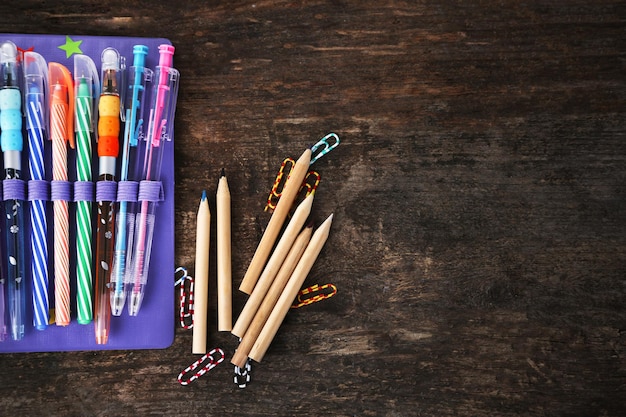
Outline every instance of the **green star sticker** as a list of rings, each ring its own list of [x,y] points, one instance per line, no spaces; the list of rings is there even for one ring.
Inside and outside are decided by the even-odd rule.
[[[66,40],[65,44],[58,46],[58,48],[65,51],[66,53],[66,58],[70,57],[74,54],[82,54],[80,47],[82,40],[78,41],[73,41],[70,37],[66,35]]]

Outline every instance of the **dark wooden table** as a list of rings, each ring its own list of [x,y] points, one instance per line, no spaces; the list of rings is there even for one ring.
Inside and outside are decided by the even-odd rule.
[[[315,166],[322,178],[313,209],[316,224],[333,211],[335,215],[331,236],[305,283],[335,283],[337,296],[290,313],[262,363],[253,366],[252,382],[243,390],[233,385],[233,367],[226,362],[186,388],[176,383],[177,374],[198,357],[191,354],[191,332],[177,328],[174,344],[166,350],[19,354],[0,355],[0,415],[137,416],[152,415],[275,416],[626,416],[626,101],[626,7],[623,1],[476,1],[368,2],[206,1],[159,2],[122,0],[45,2],[24,0],[0,4],[0,28],[3,32],[168,37],[177,48],[175,62],[182,75],[176,122],[176,264],[193,269],[195,216],[201,189],[215,190],[220,167],[226,168],[233,197],[233,276],[238,287],[270,216],[262,209],[281,160],[298,154],[328,132],[337,132],[343,143]],[[223,347],[229,360],[237,341],[229,334],[215,331],[215,284],[211,284],[209,345]],[[234,293],[235,316],[247,297]]]

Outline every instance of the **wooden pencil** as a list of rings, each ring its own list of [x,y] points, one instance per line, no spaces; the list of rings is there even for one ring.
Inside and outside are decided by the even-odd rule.
[[[236,322],[231,333],[241,338],[245,333],[249,325],[252,320],[277,274],[296,238],[302,229],[311,211],[314,195],[310,194],[298,206],[280,239],[260,277]]]
[[[217,285],[218,327],[218,331],[230,331],[232,328],[232,281],[231,258],[231,198],[227,179],[223,170],[222,170],[216,194],[217,226]]]
[[[210,227],[211,217],[206,192],[203,192],[197,215],[196,246],[195,269],[195,285],[194,318],[192,345],[192,353],[197,354],[205,354],[207,351],[206,347],[207,343],[208,283],[210,235]]]
[[[278,235],[296,197],[305,177],[309,167],[311,158],[311,150],[307,148],[296,162],[286,182],[281,195],[268,224],[245,275],[238,289],[247,294],[251,294],[262,271]]]
[[[312,267],[328,237],[333,217],[332,213],[320,226],[313,235],[306,249],[285,287],[252,348],[248,356],[257,362],[261,362],[268,348],[277,332],[292,304],[305,279]]]
[[[232,364],[243,367],[250,351],[275,305],[292,273],[305,250],[310,240],[312,233],[312,223],[300,232],[283,263],[264,299],[240,342],[238,347],[231,361]]]

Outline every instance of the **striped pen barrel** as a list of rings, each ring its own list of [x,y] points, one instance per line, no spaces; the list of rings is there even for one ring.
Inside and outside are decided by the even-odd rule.
[[[74,83],[76,102],[75,114],[76,118],[76,146],[77,150],[76,167],[78,184],[92,182],[92,132],[94,131],[95,97],[100,91],[99,76],[95,64],[91,58],[86,55],[74,55]],[[92,219],[92,202],[87,198],[76,198],[76,242],[77,322],[81,324],[89,324],[93,318],[92,300],[93,282]],[[75,197],[79,194],[75,191]]]
[[[67,162],[67,140],[74,148],[74,132],[73,123],[74,101],[73,81],[69,70],[61,64],[55,63],[49,63],[50,95],[50,137],[53,148],[52,154],[53,176],[53,182],[62,183],[68,181]],[[70,293],[69,270],[69,219],[68,204],[69,196],[58,196],[52,195],[54,216],[54,267],[55,299],[55,321],[57,326],[66,326],[70,324]]]
[[[29,151],[28,156],[31,187],[40,188],[45,178],[44,155],[44,135],[46,130],[45,123],[47,119],[46,93],[47,81],[47,64],[44,58],[38,53],[30,51],[24,54],[26,103],[26,127],[28,135]],[[48,275],[48,251],[47,238],[46,199],[44,195],[31,199],[30,210],[31,232],[31,274],[33,285],[32,293],[33,303],[33,325],[38,330],[46,330],[49,320]]]

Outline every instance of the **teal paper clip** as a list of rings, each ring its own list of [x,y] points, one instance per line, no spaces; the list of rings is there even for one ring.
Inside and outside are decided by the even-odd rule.
[[[340,141],[339,137],[334,133],[329,133],[314,145],[311,147],[312,157],[310,162],[310,166],[311,165],[323,156],[328,153],[339,145]],[[328,139],[334,139],[334,142],[330,143]]]

